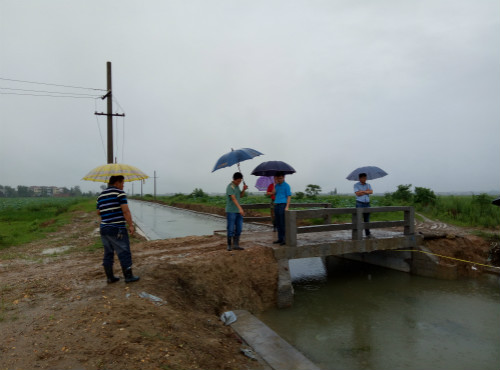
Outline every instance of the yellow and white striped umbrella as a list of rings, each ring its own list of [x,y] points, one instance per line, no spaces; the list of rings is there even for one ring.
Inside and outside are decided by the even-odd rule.
[[[110,164],[102,165],[95,168],[88,173],[82,180],[92,181],[97,182],[103,182],[107,183],[111,176],[115,176],[120,175],[124,176],[125,180],[123,181],[128,182],[146,179],[149,177],[139,169],[133,166],[121,163],[112,163]]]

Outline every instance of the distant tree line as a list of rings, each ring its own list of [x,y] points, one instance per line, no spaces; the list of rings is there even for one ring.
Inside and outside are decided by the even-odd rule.
[[[0,185],[0,198],[4,198],[7,197],[11,198],[16,197],[70,197],[93,196],[96,194],[92,192],[82,192],[79,186],[75,186],[70,188],[64,187],[57,188],[57,192],[53,191],[54,187],[42,186],[33,187],[31,186],[25,186],[19,185],[15,187]],[[37,191],[33,190],[37,187]]]

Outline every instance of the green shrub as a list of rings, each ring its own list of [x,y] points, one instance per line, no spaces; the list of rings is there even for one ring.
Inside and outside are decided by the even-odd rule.
[[[421,204],[419,205],[425,206],[434,205],[436,202],[437,198],[435,194],[431,189],[420,187],[415,187],[415,190],[414,203]]]

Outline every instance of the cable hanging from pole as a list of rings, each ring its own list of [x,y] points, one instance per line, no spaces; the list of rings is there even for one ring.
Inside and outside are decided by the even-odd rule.
[[[100,96],[93,94],[87,94],[70,92],[50,91],[45,90],[41,90],[23,89],[18,88],[0,87],[0,90],[18,91],[36,93],[45,93],[52,94],[69,95],[87,97],[97,98]]]
[[[90,90],[103,91],[108,91],[105,89],[93,88],[87,87],[75,86],[50,83],[39,82],[22,80],[12,79],[0,77],[0,80],[15,82],[25,83],[42,85],[53,86],[69,88],[82,89]]]
[[[84,96],[63,95],[58,95],[40,94],[24,93],[4,92],[0,92],[1,95],[9,95],[28,96],[43,97],[64,98],[85,99],[99,99],[99,97],[95,98],[96,97]]]

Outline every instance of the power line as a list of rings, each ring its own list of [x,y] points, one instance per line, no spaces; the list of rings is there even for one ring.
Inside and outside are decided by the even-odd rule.
[[[26,92],[44,93],[57,94],[65,95],[84,96],[96,98],[101,96],[96,95],[68,92],[49,91],[43,90],[38,90],[24,89],[14,88],[0,87],[0,91],[1,90],[21,91]]]
[[[124,114],[125,112],[123,108],[119,103],[115,96],[113,94],[112,98],[122,111]]]
[[[77,98],[84,99],[97,99],[101,97],[99,97],[81,96],[61,95],[56,95],[40,94],[20,93],[0,92],[1,95],[19,95],[30,96],[47,97],[66,98],[74,98],[79,99]]]
[[[0,81],[1,80],[16,82],[27,83],[43,85],[53,86],[70,88],[81,89],[93,90],[102,91],[108,91],[105,89],[101,89],[85,87],[77,86],[65,85],[49,83],[38,82],[21,80],[12,79],[4,78],[0,77]]]

